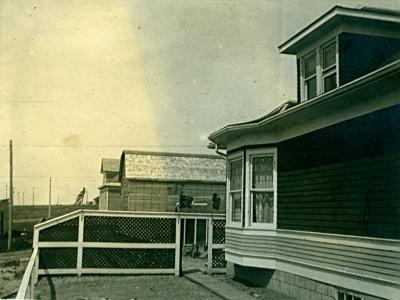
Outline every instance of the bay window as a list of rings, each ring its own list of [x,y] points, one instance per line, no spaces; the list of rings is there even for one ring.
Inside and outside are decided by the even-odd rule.
[[[276,167],[277,156],[277,152],[275,148],[270,148],[266,149],[256,149],[246,150],[246,157],[228,156],[228,195],[229,199],[228,212],[229,223],[235,223],[248,228],[271,229],[276,229],[277,182],[277,171]],[[243,187],[243,174],[245,174],[245,184]],[[242,215],[246,217],[242,221]]]
[[[237,157],[229,161],[229,167],[228,165],[229,175],[229,203],[228,207],[229,207],[228,215],[230,222],[236,223],[241,222],[242,218],[242,199],[243,169],[243,157]]]

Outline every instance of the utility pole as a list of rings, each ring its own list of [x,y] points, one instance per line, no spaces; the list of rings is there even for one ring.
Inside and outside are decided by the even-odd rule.
[[[33,187],[32,190],[32,204],[34,207],[35,194],[34,196],[35,192],[35,187]]]
[[[59,205],[59,194],[57,200],[57,205]]]
[[[7,248],[9,252],[11,248],[12,235],[13,215],[13,155],[12,140],[10,140],[9,145],[9,150],[10,154],[9,156],[10,166],[9,170],[10,174],[9,173],[10,189],[9,209],[8,226],[8,244]]]
[[[7,198],[8,187],[6,183],[5,197],[6,200]]]
[[[24,205],[24,192],[22,192],[22,205]]]
[[[49,187],[49,200],[48,215],[48,219],[50,219],[51,215],[51,188],[52,180],[50,176]]]
[[[17,205],[20,205],[20,192],[18,192]]]

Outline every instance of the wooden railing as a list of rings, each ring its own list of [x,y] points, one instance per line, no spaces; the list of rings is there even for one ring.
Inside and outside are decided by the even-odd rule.
[[[17,294],[16,299],[33,299],[34,297],[34,286],[37,282],[37,278],[38,258],[38,249],[34,248],[30,259],[24,274]]]

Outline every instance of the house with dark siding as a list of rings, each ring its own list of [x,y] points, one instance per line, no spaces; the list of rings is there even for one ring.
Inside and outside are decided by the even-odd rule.
[[[120,192],[119,171],[120,159],[103,158],[101,164],[101,169],[100,171],[103,176],[103,180],[102,184],[99,188],[100,192],[99,197],[99,210],[126,210],[126,208],[121,201]]]
[[[284,106],[254,121],[229,125],[211,134],[209,138],[218,148],[227,150],[227,177],[226,244],[225,253],[230,273],[236,277],[262,285],[298,299],[362,300],[375,299],[400,299],[400,67],[400,12],[369,8],[355,9],[336,6],[279,46],[280,53],[297,56],[297,104]]]

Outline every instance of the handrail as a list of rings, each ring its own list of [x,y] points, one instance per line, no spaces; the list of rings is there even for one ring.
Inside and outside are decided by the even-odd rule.
[[[93,210],[79,209],[77,210],[63,215],[46,221],[35,225],[33,229],[44,229],[51,226],[71,219],[83,213],[85,215],[96,215],[119,216],[123,216],[121,215],[130,216],[138,215],[147,216],[162,216],[177,217],[178,215],[182,218],[183,217],[210,218],[210,213],[202,213],[182,212],[178,213],[174,212],[158,212],[136,211],[121,211],[99,210]],[[225,219],[225,214],[221,213],[212,213],[212,217],[215,219]]]
[[[115,216],[122,215],[130,216],[139,215],[146,215],[154,217],[155,216],[165,216],[178,217],[176,216],[185,217],[191,217],[189,216],[198,217],[203,217],[210,218],[212,214],[213,219],[214,218],[224,218],[225,220],[226,214],[224,213],[213,213],[209,212],[209,213],[202,212],[198,213],[190,212],[179,212],[181,213],[173,212],[165,212],[143,211],[121,211],[99,210],[89,210],[83,209],[85,210],[81,210],[84,214],[97,215],[117,215]]]
[[[60,216],[43,222],[38,224],[34,225],[34,229],[45,229],[42,227],[47,227],[63,222],[73,218],[74,217],[78,216],[83,210],[84,209],[79,209],[66,214]]]
[[[29,285],[31,285],[30,288],[34,288],[32,287],[33,283],[31,282],[32,276],[32,272],[34,268],[36,259],[38,254],[38,248],[34,248],[30,259],[26,269],[25,271],[17,294],[16,299],[25,299],[26,297],[26,293],[28,289]]]

